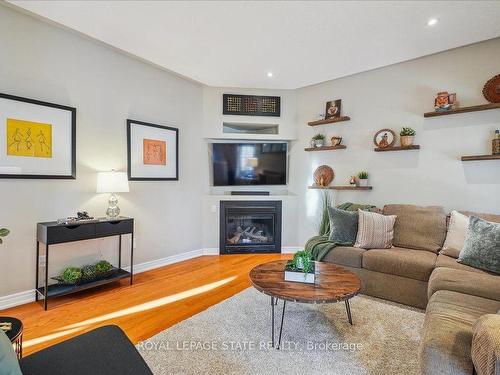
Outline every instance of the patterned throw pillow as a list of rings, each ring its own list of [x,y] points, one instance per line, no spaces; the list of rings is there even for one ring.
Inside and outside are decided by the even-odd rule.
[[[358,212],[354,211],[348,211],[332,207],[328,207],[328,211],[330,222],[330,233],[329,240],[338,245],[352,246],[356,240],[358,229]]]
[[[500,224],[488,222],[472,215],[469,220],[468,233],[462,250],[458,259],[459,262],[473,267],[500,274]]]
[[[385,248],[391,248],[394,235],[394,226],[397,215],[385,215],[359,210],[358,231],[356,240],[354,247],[369,249],[376,248],[380,249]]]

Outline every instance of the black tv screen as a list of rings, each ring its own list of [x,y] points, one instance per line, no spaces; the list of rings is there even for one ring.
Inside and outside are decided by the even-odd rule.
[[[213,180],[214,186],[262,185],[286,185],[287,163],[287,142],[283,143],[213,143],[213,153],[212,157],[213,167]]]

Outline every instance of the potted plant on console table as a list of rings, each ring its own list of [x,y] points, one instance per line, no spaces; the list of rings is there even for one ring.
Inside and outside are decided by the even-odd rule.
[[[303,250],[296,253],[292,261],[288,261],[285,267],[284,277],[285,281],[289,281],[306,283],[313,284],[315,283],[315,270],[314,263],[311,252]]]

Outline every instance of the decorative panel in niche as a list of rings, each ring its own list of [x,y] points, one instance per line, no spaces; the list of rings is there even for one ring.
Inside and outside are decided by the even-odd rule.
[[[223,115],[236,115],[259,116],[265,116],[280,117],[280,97],[274,96],[261,96],[245,95],[223,94]]]

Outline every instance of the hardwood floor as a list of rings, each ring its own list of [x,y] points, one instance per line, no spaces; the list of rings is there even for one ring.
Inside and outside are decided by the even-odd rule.
[[[272,254],[254,255],[203,256],[150,271],[138,274],[134,278],[134,285],[130,286],[126,280],[119,281],[119,285],[108,285],[92,290],[50,301],[48,311],[44,311],[40,303],[32,303],[0,311],[0,315],[7,315],[22,319],[24,326],[24,337],[23,354],[27,355],[51,345],[103,325],[114,324],[120,326],[134,343],[138,343],[183,320],[202,311],[215,304],[251,286],[248,273],[254,266],[272,260],[289,259],[292,255]]]

